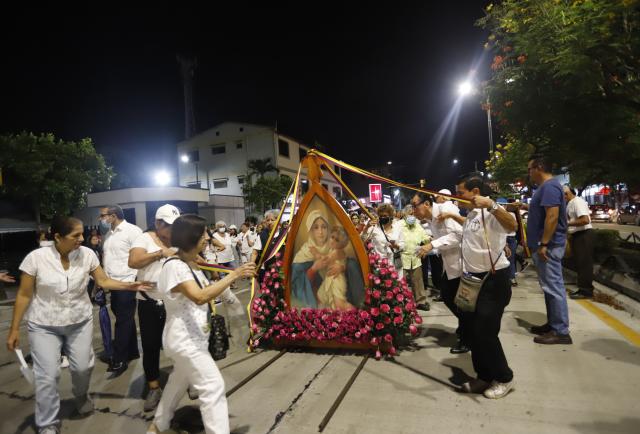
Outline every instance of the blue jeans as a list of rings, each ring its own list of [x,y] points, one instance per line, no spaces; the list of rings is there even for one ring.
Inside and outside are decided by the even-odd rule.
[[[533,253],[533,261],[536,266],[540,285],[544,293],[547,312],[548,323],[554,332],[564,335],[569,334],[569,321],[566,291],[563,278],[561,262],[565,251],[565,245],[559,246],[550,246],[547,250],[548,261],[545,262],[539,257],[538,252]]]
[[[72,384],[72,391],[77,409],[82,413],[89,411],[93,408],[93,404],[88,395],[88,391],[91,375],[94,365],[94,355],[92,347],[93,322],[91,318],[80,323],[63,326],[49,326],[41,325],[28,321],[27,326],[35,379],[35,397],[36,402],[35,421],[38,428],[59,424],[58,414],[60,407],[60,398],[57,385],[60,374],[60,355],[62,348],[68,357]]]
[[[509,275],[510,279],[515,279],[516,275],[516,257],[517,241],[515,236],[507,236],[507,245],[511,251],[511,256],[508,258],[510,263],[509,271]]]

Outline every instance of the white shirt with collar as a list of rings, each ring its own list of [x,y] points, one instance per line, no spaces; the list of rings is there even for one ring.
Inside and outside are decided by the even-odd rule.
[[[567,207],[567,214],[569,220],[574,220],[580,218],[578,217],[587,216],[589,219],[589,223],[585,225],[579,226],[568,226],[568,233],[573,233],[590,229],[593,227],[591,223],[590,216],[590,210],[587,202],[580,197],[576,196],[568,202]]]
[[[386,258],[391,265],[393,265],[393,251],[390,245],[390,241],[395,241],[401,252],[404,248],[404,239],[402,233],[401,226],[392,224],[391,231],[385,233],[379,225],[370,227],[369,229],[363,232],[362,237],[365,241],[371,241],[375,250],[382,258]],[[402,273],[402,270],[397,270],[401,273]]]
[[[48,326],[64,326],[80,323],[92,317],[92,305],[87,292],[87,287],[90,275],[100,264],[96,254],[89,248],[82,246],[68,254],[70,264],[68,270],[63,269],[60,254],[54,246],[49,246],[37,249],[28,254],[19,267],[21,271],[35,278],[35,285],[33,297],[26,314],[25,319],[36,324]]]
[[[491,252],[491,258],[495,264],[493,269],[498,270],[508,267],[510,264],[508,259],[504,253],[504,249],[506,242],[506,238],[509,231],[502,226],[495,216],[494,216],[485,209],[473,209],[468,213],[467,218],[463,227],[462,246],[463,261],[465,271],[473,273],[479,273],[491,271],[491,262],[489,258],[489,251],[487,245],[487,238]],[[486,228],[486,235],[483,227],[482,214],[483,212]]]
[[[218,251],[216,252],[217,258],[217,262],[220,264],[225,264],[231,262],[235,259],[233,254],[232,237],[227,233],[221,234],[216,231],[213,235],[214,238],[224,245],[224,250]]]
[[[103,261],[104,269],[108,277],[116,280],[127,281],[127,282],[134,281],[138,270],[130,268],[128,265],[129,253],[135,240],[143,233],[140,228],[123,220],[116,228],[111,230],[105,235],[105,239],[103,245]]]
[[[435,204],[432,210],[432,232],[435,239],[432,242],[432,246],[440,252],[448,281],[460,277],[461,273],[460,264],[460,241],[462,234],[463,228],[458,222],[451,218],[448,218],[441,222],[436,219],[443,212],[459,215],[459,208],[449,200],[441,204]]]
[[[137,270],[137,275],[136,280],[157,283],[159,279],[159,276],[166,258],[162,256],[161,258]],[[163,249],[155,242],[155,241],[149,232],[145,232],[135,239],[130,249],[137,248],[141,248],[147,253],[154,253]],[[157,300],[162,300],[156,286],[153,290],[146,291],[145,294],[150,298]],[[145,300],[147,299],[139,291],[136,295],[137,300]]]

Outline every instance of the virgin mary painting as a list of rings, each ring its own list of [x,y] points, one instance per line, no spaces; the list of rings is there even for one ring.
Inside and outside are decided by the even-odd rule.
[[[364,299],[364,283],[361,269],[346,231],[326,207],[315,206],[304,218],[295,241],[295,252],[291,267],[291,305],[297,307],[344,309],[362,306]]]

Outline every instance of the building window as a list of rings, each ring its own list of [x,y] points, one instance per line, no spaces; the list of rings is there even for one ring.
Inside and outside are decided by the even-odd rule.
[[[212,146],[211,151],[212,154],[215,155],[220,154],[224,154],[226,151],[225,146],[223,143],[222,145],[218,145]]]
[[[218,189],[227,188],[228,184],[228,180],[226,179],[221,179],[217,180],[214,180],[213,183],[213,187],[214,189]]]
[[[341,168],[338,166],[334,166],[334,170],[337,175],[341,177]]]
[[[327,191],[328,189],[328,185],[324,183],[322,183],[322,187],[324,187]]]
[[[243,185],[245,182],[245,176],[238,176],[237,179],[238,179],[238,183],[239,185]]]
[[[340,187],[333,187],[333,191],[334,195],[336,198],[340,198],[342,196],[342,192]]]
[[[236,144],[236,149],[239,150],[243,148],[243,142],[241,141],[237,141]]]
[[[191,163],[199,162],[199,150],[192,150],[187,152],[186,153],[186,154],[188,158],[188,162],[193,162]]]
[[[302,160],[306,157],[307,153],[307,150],[306,150],[301,147],[299,149],[299,156],[300,160]]]
[[[289,158],[290,157],[289,148],[289,144],[286,140],[278,139],[278,141],[279,155],[285,157]]]
[[[242,128],[241,126],[239,129],[239,132],[243,132],[244,130],[243,126]]]
[[[220,132],[218,131],[216,131],[216,136],[220,136]]]

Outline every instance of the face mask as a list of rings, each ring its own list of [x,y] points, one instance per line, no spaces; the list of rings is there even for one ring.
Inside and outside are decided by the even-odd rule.
[[[390,221],[390,217],[380,217],[380,219],[379,220],[382,225],[387,225]]]
[[[407,224],[411,226],[415,224],[416,220],[415,216],[409,215],[411,216],[407,216],[406,219]]]
[[[220,233],[224,233],[226,230],[226,228],[222,227],[220,228],[218,228],[218,232]]]
[[[106,221],[107,220],[101,219],[99,222],[99,229],[101,234],[105,234],[109,232],[111,229],[111,224]]]

